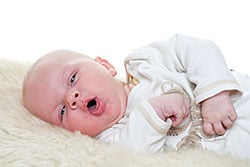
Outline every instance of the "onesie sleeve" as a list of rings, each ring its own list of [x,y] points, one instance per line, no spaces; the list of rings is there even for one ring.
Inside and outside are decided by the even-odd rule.
[[[134,109],[128,116],[126,121],[122,121],[118,124],[101,133],[101,134],[97,136],[97,139],[102,141],[113,142],[124,145],[129,147],[133,150],[137,152],[141,152],[154,153],[163,151],[167,133],[170,128],[172,123],[169,118],[166,122],[161,120],[155,112],[153,108],[146,99],[142,104]]]
[[[228,68],[221,52],[219,49],[212,41],[203,39],[189,37],[181,35],[175,35],[175,36],[166,41],[153,43],[148,46],[158,50],[162,56],[162,59],[166,67],[171,71],[182,73],[186,73],[187,77],[191,83],[195,85],[193,93],[197,104],[204,100],[215,95],[220,92],[226,90],[231,90],[240,91],[240,87]]]

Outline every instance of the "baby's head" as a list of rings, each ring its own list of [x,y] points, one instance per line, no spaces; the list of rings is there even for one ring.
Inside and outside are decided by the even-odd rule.
[[[98,57],[94,59],[76,52],[65,50],[60,50],[49,53],[38,60],[28,71],[23,84],[23,105],[34,115],[50,123],[64,128],[71,131],[75,131],[77,130],[85,134],[93,137],[102,131],[108,128],[117,122],[124,115],[127,99],[127,93],[122,82],[115,78],[116,70],[108,61]]]

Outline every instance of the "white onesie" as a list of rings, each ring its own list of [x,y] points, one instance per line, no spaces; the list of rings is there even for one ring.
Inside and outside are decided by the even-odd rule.
[[[136,151],[142,151],[152,153],[164,151],[170,148],[179,149],[186,146],[191,147],[201,147],[205,149],[214,151],[221,154],[229,153],[238,158],[250,158],[250,78],[246,75],[229,70],[219,49],[212,41],[188,37],[181,35],[176,35],[166,41],[156,42],[144,47],[137,49],[126,58],[125,65],[128,77],[128,82],[136,85],[129,94],[127,108],[125,116],[116,124],[110,128],[100,133],[96,138],[103,141],[114,142],[127,146]],[[206,136],[202,130],[202,120],[200,114],[199,103],[204,100],[224,90],[233,90],[231,97],[238,116],[234,126],[230,129],[222,136]],[[147,100],[165,93],[172,93],[174,92],[181,93],[189,99],[192,107],[190,116],[184,120],[182,124],[175,128],[171,128],[171,120],[164,121],[159,118],[150,104]]]

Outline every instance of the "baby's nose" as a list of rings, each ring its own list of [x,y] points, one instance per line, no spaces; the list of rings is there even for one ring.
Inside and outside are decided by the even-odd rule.
[[[66,100],[68,104],[71,109],[76,109],[78,105],[78,101],[80,96],[80,92],[76,90],[69,90],[66,96]]]

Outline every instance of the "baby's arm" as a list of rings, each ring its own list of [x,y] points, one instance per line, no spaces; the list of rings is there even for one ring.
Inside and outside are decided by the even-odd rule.
[[[229,70],[222,54],[219,48],[212,42],[208,40],[199,39],[195,38],[191,38],[181,35],[177,35],[168,42],[158,43],[153,44],[154,47],[158,49],[163,56],[162,56],[165,63],[168,68],[174,67],[174,70],[179,71],[186,72],[188,78],[195,86],[193,92],[196,103],[202,105],[202,115],[204,119],[204,132],[208,134],[224,134],[226,129],[231,127],[231,125],[235,120],[237,116],[236,115],[235,110],[229,97],[229,94],[223,93],[218,95],[217,92],[221,92],[229,90],[239,91],[240,93],[241,90],[239,85]],[[229,115],[231,120],[227,120]],[[224,103],[222,106],[222,101],[226,101]]]
[[[211,135],[217,134],[222,135],[226,132],[226,129],[231,128],[234,122],[237,118],[237,114],[236,113],[230,97],[230,91],[224,91],[220,93],[203,101],[201,104],[201,113],[203,118],[204,124],[203,128],[205,133]]]
[[[109,128],[104,131],[97,136],[96,135],[96,139],[108,142],[115,142],[115,143],[127,146],[131,148],[135,151],[153,153],[160,152],[165,149],[166,135],[172,125],[172,121],[168,118],[166,121],[162,121],[160,117],[157,114],[154,108],[147,99],[143,101],[136,107],[132,108],[126,112],[130,113],[123,118],[116,124]]]
[[[164,121],[168,119],[168,118],[172,120],[172,125],[173,127],[177,126],[188,116],[190,112],[188,103],[182,95],[178,93],[173,93],[171,94],[164,94],[160,96],[155,97],[148,100],[150,104],[151,104],[156,112],[157,115]]]

